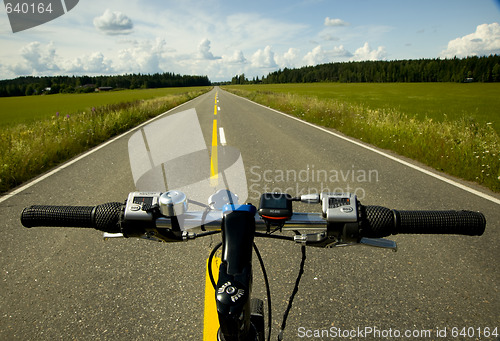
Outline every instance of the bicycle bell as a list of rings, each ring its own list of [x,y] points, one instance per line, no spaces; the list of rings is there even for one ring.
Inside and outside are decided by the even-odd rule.
[[[180,191],[175,190],[171,190],[164,193],[160,196],[159,201],[160,210],[163,215],[169,217],[177,216],[182,214],[187,211],[188,204],[187,202],[187,198],[186,194]]]

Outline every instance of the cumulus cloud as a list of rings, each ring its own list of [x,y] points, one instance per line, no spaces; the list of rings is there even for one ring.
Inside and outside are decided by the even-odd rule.
[[[108,35],[126,35],[132,33],[133,25],[134,27],[132,20],[124,14],[120,12],[113,12],[107,8],[103,15],[95,18],[93,22],[95,27],[100,31]]]
[[[450,41],[446,49],[441,52],[440,56],[444,58],[452,58],[456,56],[460,58],[470,56],[477,56],[495,54],[500,54],[500,27],[499,23],[493,23],[491,24],[484,24],[477,26],[476,31],[470,34]]]
[[[224,57],[224,61],[225,61],[231,64],[243,64],[247,62],[247,60],[244,56],[243,52],[241,50],[238,50],[234,51],[233,55],[228,57]]]
[[[64,62],[64,71],[75,74],[106,74],[113,73],[114,71],[111,60],[106,58],[101,52],[95,52],[90,54],[79,57],[73,60]]]
[[[328,17],[326,17],[324,23],[325,26],[331,26],[335,27],[342,26],[348,26],[351,24],[340,19],[332,19]]]
[[[137,42],[133,42],[131,46],[119,51],[119,61],[115,63],[117,71],[126,73],[130,72],[153,73],[162,72],[173,66],[171,65],[166,65],[171,61],[168,55],[173,50],[168,47],[164,39],[157,38],[156,40],[152,41],[148,40]]]
[[[212,52],[210,51],[211,47],[210,48],[211,42],[207,39],[203,39],[198,46],[198,55],[200,59],[212,60],[221,59],[221,57],[218,57],[214,56]]]
[[[265,50],[259,49],[252,55],[251,59],[252,65],[253,67],[264,68],[274,68],[278,66],[275,60],[274,53],[272,50],[271,46],[267,45],[264,49]]]
[[[333,54],[337,57],[351,57],[352,55],[352,53],[345,49],[343,45],[341,45],[333,48]]]
[[[114,73],[114,69],[112,66],[112,61],[104,56],[101,52],[96,52],[80,56],[74,59],[64,58],[58,56],[54,43],[44,44],[35,41],[28,44],[23,47],[20,52],[23,60],[8,68],[8,72],[17,75],[34,75],[38,76],[60,74],[107,74]],[[3,70],[7,69],[4,65]]]
[[[349,60],[353,61],[376,60],[385,60],[387,56],[386,47],[380,46],[376,49],[371,48],[367,41],[363,46],[359,48],[353,53],[346,49],[343,45],[335,46],[331,49],[326,49],[321,45],[316,46],[313,50],[309,51],[303,58],[304,63],[309,66],[339,61],[344,61]]]
[[[311,66],[323,63],[325,62],[326,55],[324,50],[322,49],[321,45],[318,45],[311,51],[306,54],[304,58],[303,58],[306,64],[306,65]]]
[[[369,42],[365,42],[365,44],[361,47],[356,50],[352,58],[352,60],[356,61],[373,60],[383,60],[387,57],[387,53],[384,46],[380,46],[376,49],[372,49],[368,43]]]
[[[46,45],[43,45],[39,42],[35,41],[26,45],[21,49],[20,53],[23,60],[10,68],[15,74],[24,75],[36,75],[61,71],[59,65],[58,67],[56,50],[52,42]]]
[[[313,50],[309,52],[304,56],[303,61],[308,65],[312,66],[316,65],[335,61],[344,60],[353,56],[353,54],[347,50],[345,48],[343,45],[337,46],[330,50],[325,50],[321,45],[317,45]]]
[[[287,52],[286,52],[282,55],[276,55],[275,58],[277,64],[282,68],[291,68],[299,66],[300,62],[299,49],[295,48],[289,48]]]

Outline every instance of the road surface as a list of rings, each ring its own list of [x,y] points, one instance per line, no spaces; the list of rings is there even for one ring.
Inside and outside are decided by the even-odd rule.
[[[223,142],[241,150],[248,188],[248,201],[257,204],[259,195],[265,191],[286,190],[292,194],[327,190],[355,191],[363,204],[385,206],[398,209],[466,209],[483,211],[488,221],[483,237],[398,235],[391,238],[398,242],[398,252],[364,247],[325,249],[308,248],[305,272],[285,330],[285,339],[341,339],[389,339],[442,340],[485,340],[484,334],[500,327],[499,261],[500,213],[499,196],[473,187],[491,197],[480,196],[346,140],[216,88],[212,91],[167,113],[171,115],[195,108],[208,149],[212,142],[214,116],[223,133],[218,129],[218,145]],[[101,233],[93,230],[54,228],[22,228],[19,219],[22,208],[34,204],[93,205],[111,201],[123,201],[135,187],[128,156],[128,140],[135,131],[131,131],[8,197],[2,199],[0,210],[2,216],[0,246],[0,340],[202,340],[205,259],[220,237],[205,238],[186,243],[164,244],[132,239],[119,239],[103,242]],[[273,340],[277,334],[288,298],[293,288],[300,261],[300,248],[290,242],[258,239],[257,243],[264,258],[271,283],[273,306]],[[254,296],[265,298],[259,267],[255,265]],[[452,332],[464,332],[472,336],[452,338]],[[318,210],[302,203],[298,210]],[[444,176],[452,181],[471,186],[459,180]]]

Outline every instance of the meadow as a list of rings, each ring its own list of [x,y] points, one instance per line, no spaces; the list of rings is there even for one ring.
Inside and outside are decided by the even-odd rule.
[[[0,193],[5,192],[65,161],[145,121],[208,91],[211,87],[197,87],[195,88],[180,88],[158,89],[153,91],[141,90],[85,95],[55,95],[12,98],[12,103],[17,102],[19,107],[15,111],[19,117],[9,119],[3,118],[3,125],[0,129]],[[67,104],[66,108],[62,103]]]
[[[467,84],[461,83],[311,83],[306,85],[302,84],[284,84],[246,85],[241,88],[250,91],[270,92],[285,94],[293,94],[321,99],[332,99],[354,105],[372,109],[394,109],[411,117],[422,119],[431,119],[439,121],[448,120],[456,120],[466,117],[481,123],[492,122],[491,126],[500,134],[500,83],[471,83]]]
[[[480,184],[500,193],[500,140],[499,136],[500,102],[500,84],[475,83],[471,84],[441,83],[316,83],[313,84],[286,84],[229,86],[225,89],[262,104],[293,115],[316,124],[332,128],[376,146],[390,150],[428,165],[436,169]]]
[[[64,115],[87,111],[93,108],[122,103],[129,103],[140,100],[146,100],[169,95],[173,95],[185,93],[187,88],[162,88],[158,89],[148,89],[99,92],[83,94],[62,94],[35,96],[9,97],[0,97],[0,128],[9,125],[20,123],[27,123],[34,122],[40,119],[45,119],[49,118],[57,113]],[[192,87],[187,91],[196,91],[204,87]]]

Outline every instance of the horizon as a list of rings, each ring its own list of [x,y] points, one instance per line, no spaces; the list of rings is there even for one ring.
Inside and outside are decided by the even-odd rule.
[[[206,75],[196,75],[178,74],[168,71],[162,71],[164,72],[148,73],[135,73],[113,74],[88,75],[86,74],[78,75],[74,74],[60,75],[49,75],[37,76],[31,75],[23,76],[19,76],[15,78],[7,79],[0,79],[0,82],[6,82],[24,78],[48,78],[67,77],[72,78],[87,77],[91,78],[106,77],[119,77],[136,75],[139,76],[151,76],[157,74],[163,75],[164,74],[170,74],[183,77],[185,76],[202,77],[207,77],[210,83],[224,83],[231,82],[231,79],[219,81],[213,81]],[[469,56],[461,58],[456,57],[450,58],[431,58],[409,59],[387,60],[377,60],[373,62],[384,62],[388,63],[392,62],[411,61],[450,60],[457,59],[462,60],[470,58],[487,58],[491,56],[500,56],[500,53],[487,56]],[[364,61],[348,61],[332,62],[314,65],[315,66],[305,66],[290,68],[287,67],[273,71],[263,76],[266,78],[270,75],[276,72],[279,72],[285,69],[292,70],[297,70],[308,67],[313,67],[330,64],[355,63],[372,62],[369,60]],[[234,75],[231,77],[240,76],[242,75]],[[259,81],[264,78],[258,77]],[[251,79],[245,76],[246,79],[250,80]]]

